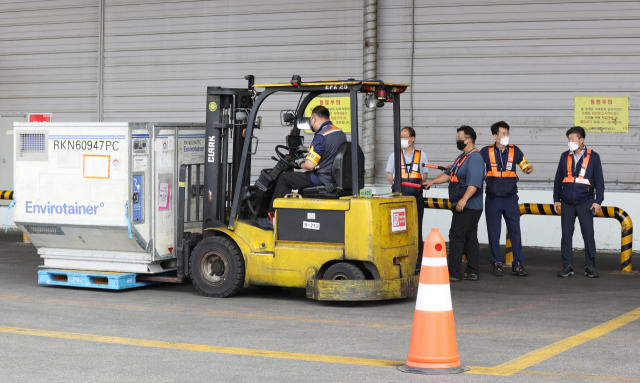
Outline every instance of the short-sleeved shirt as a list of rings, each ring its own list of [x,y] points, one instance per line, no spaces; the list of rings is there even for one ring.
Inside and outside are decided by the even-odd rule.
[[[459,182],[462,187],[475,186],[482,192],[483,184],[486,172],[484,160],[478,151],[469,154],[467,158],[460,167],[456,174]],[[478,193],[478,195],[469,199],[464,209],[477,210],[483,210],[483,200],[482,193]],[[443,172],[449,176],[454,169],[455,168],[452,167]],[[462,153],[458,158],[462,157],[466,154]]]
[[[427,155],[422,149],[420,153],[420,158],[419,169],[421,175],[424,175],[428,173],[428,168],[424,167],[423,165],[428,163]],[[394,155],[393,151],[389,156],[386,168],[386,172],[391,173],[395,179],[395,174]],[[405,164],[409,164],[413,162],[415,152],[415,148],[408,156],[404,149],[401,150],[404,155]]]
[[[494,144],[494,150],[496,154],[496,164],[499,171],[504,171],[506,166],[508,162],[508,149],[506,146],[504,151],[500,152],[499,148]],[[490,146],[486,146],[479,151],[483,158],[486,165],[486,170],[487,172],[491,170],[491,165],[489,151]],[[514,155],[513,162],[519,165],[523,161],[524,157],[523,153],[518,147],[514,145]],[[515,172],[516,168],[514,165],[513,169]]]
[[[315,174],[319,174],[329,182],[334,182],[332,175],[332,168],[335,157],[341,144],[347,141],[345,133],[340,129],[333,127],[331,121],[326,121],[314,135],[309,152],[306,158],[316,164],[316,168],[311,172],[310,176],[313,183],[318,186],[325,185]]]

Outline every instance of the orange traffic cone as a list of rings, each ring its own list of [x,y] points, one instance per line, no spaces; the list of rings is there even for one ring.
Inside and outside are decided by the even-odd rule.
[[[445,374],[460,373],[470,370],[460,364],[456,339],[454,319],[452,308],[445,242],[437,228],[433,228],[424,242],[424,247],[415,312],[413,323],[410,347],[406,364],[398,367],[399,371],[423,374]]]

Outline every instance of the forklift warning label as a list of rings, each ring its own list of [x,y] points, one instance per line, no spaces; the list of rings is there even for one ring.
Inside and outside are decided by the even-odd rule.
[[[392,232],[406,230],[406,209],[402,208],[403,209],[395,209],[391,210],[391,218]]]

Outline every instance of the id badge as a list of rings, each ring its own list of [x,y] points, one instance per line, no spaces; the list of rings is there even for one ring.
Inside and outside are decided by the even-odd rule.
[[[586,169],[585,168],[581,168],[580,175],[580,176],[584,177],[586,173]]]
[[[418,172],[419,164],[415,163],[417,164],[413,164],[413,172]]]
[[[506,169],[504,169],[508,171],[512,169],[512,162],[508,162],[507,165]]]

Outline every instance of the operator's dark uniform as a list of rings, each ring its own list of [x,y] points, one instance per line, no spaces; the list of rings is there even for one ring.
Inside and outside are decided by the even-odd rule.
[[[274,212],[273,201],[277,198],[282,198],[294,189],[301,189],[306,187],[321,186],[326,184],[319,179],[322,178],[328,183],[333,183],[332,170],[333,163],[339,147],[342,143],[347,141],[345,133],[340,129],[334,126],[330,121],[326,121],[315,133],[309,152],[306,158],[317,165],[313,171],[299,172],[287,172],[280,175],[274,192],[269,211]]]
[[[503,216],[509,233],[513,252],[513,264],[524,263],[523,258],[520,223],[520,210],[518,202],[517,187],[518,178],[516,174],[516,165],[524,166],[528,164],[521,150],[517,146],[508,145],[502,153],[496,145],[491,145],[481,149],[480,152],[486,165],[486,189],[485,212],[491,259],[491,264],[502,263],[500,252],[501,221]]]
[[[562,153],[559,163],[554,183],[554,202],[561,202],[561,219],[562,231],[561,252],[563,265],[573,266],[573,254],[572,241],[575,225],[575,218],[578,217],[585,246],[585,266],[595,266],[596,250],[593,225],[593,214],[590,209],[594,202],[601,205],[604,199],[604,181],[601,162],[598,154],[585,146],[576,162],[574,153],[569,151]]]

